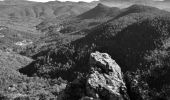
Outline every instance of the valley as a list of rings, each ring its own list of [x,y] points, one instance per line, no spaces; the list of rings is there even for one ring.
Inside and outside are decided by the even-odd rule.
[[[6,0],[4,1],[0,1],[0,100],[170,100],[170,78],[169,80],[170,71],[170,12],[151,6],[136,4],[131,5],[125,8],[111,7],[100,1],[95,1],[90,3],[84,2],[68,2],[52,1],[44,3],[40,2],[35,2],[24,0]]]

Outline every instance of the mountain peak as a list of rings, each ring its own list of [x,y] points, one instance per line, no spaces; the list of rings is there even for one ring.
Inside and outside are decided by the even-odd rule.
[[[101,3],[97,3],[99,4],[95,7],[98,8],[111,8]]]
[[[99,2],[97,6],[106,6],[104,4],[100,3]]]
[[[91,19],[98,18],[107,17],[111,17],[116,16],[114,15],[118,13],[120,9],[118,8],[113,8],[105,5],[101,3],[100,2],[97,6],[90,10],[78,16],[79,18],[84,19]]]

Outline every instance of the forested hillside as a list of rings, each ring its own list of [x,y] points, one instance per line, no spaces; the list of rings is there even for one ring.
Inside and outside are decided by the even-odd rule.
[[[24,9],[16,8],[21,10],[13,11],[15,12],[14,16],[20,19],[20,17],[25,18],[32,17],[36,19],[41,19],[40,23],[36,24],[34,27],[37,33],[33,35],[28,35],[29,33],[12,29],[9,26],[1,30],[2,35],[6,38],[1,40],[3,45],[6,43],[9,44],[14,41],[23,43],[33,41],[32,43],[24,47],[18,51],[16,50],[19,54],[8,48],[3,47],[1,53],[0,66],[2,75],[1,76],[1,94],[2,100],[6,100],[6,98],[15,98],[15,96],[22,99],[33,97],[39,100],[48,100],[48,98],[63,100],[87,100],[84,98],[92,98],[92,100],[108,100],[108,98],[115,98],[111,94],[119,92],[122,96],[122,100],[169,100],[170,96],[170,81],[169,77],[170,69],[169,57],[170,37],[170,13],[166,11],[153,7],[135,4],[127,8],[120,9],[120,8],[106,6],[100,3],[96,7],[92,8],[97,3],[93,2],[88,4],[81,2],[77,3],[67,2],[66,3],[54,1],[55,2],[48,2],[44,4],[31,2],[25,3],[24,7],[29,6],[30,11],[35,13],[21,13]],[[112,86],[118,84],[115,82],[119,82],[120,91],[117,87],[114,91],[109,91]],[[10,12],[8,11],[2,13],[8,16]],[[0,11],[6,11],[6,7],[2,9]],[[27,39],[27,41],[23,41],[21,40]],[[4,4],[2,4],[8,6],[10,5]],[[97,94],[92,94],[96,92]]]

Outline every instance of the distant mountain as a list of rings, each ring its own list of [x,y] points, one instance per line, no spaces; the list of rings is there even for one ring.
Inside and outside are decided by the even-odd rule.
[[[48,31],[48,30],[50,26],[50,25],[59,29],[60,32],[65,34],[66,33],[72,33],[76,32],[76,34],[84,34],[84,33],[86,34],[89,29],[98,25],[102,23],[107,21],[107,20],[111,19],[116,16],[120,13],[120,9],[119,8],[115,8],[109,7],[100,3],[95,7],[82,14],[80,14],[77,16],[70,16],[70,18],[65,16],[65,20],[62,21],[56,20],[60,18],[50,20],[46,20],[41,23],[38,25],[37,26],[38,29],[42,31]],[[84,32],[79,33],[80,30],[84,30]],[[82,2],[81,2],[80,4],[86,4]],[[64,16],[63,17],[64,19]]]
[[[120,9],[115,7],[113,8],[114,7],[109,7],[100,3],[95,7],[82,14],[77,15],[79,16],[74,16],[66,17],[65,15],[65,20],[62,21],[56,20],[60,18],[50,20],[46,20],[41,23],[38,25],[37,26],[38,29],[42,31],[49,30],[47,29],[51,26],[58,28],[61,28],[60,32],[63,33],[72,33],[77,32],[83,29],[84,29],[85,32],[86,30],[85,34],[87,31],[88,29],[96,26],[102,23],[107,21],[107,20],[111,19],[116,16],[120,13]],[[84,33],[84,32],[83,32],[82,32],[79,34]],[[80,4],[84,4],[83,2]],[[63,17],[64,19],[64,16]]]
[[[32,2],[20,0],[4,0],[6,1],[1,1],[0,8],[0,17],[6,17],[10,19],[13,18],[19,18],[19,19],[23,18],[27,18],[31,17],[36,18],[54,18],[59,16],[68,15],[66,16],[73,15],[77,15],[83,13],[93,7],[95,5],[92,5],[88,3],[76,3],[70,2],[72,3],[66,2],[60,2],[56,1],[52,3],[53,2],[42,3]]]
[[[163,10],[161,10],[155,7],[147,6],[136,4],[134,5],[133,5],[127,8],[122,9],[121,12],[116,18],[118,18],[122,16],[129,15],[127,14],[140,13],[153,13],[151,14],[156,13],[160,12],[158,13],[164,12],[165,14],[165,11]]]
[[[81,14],[89,10],[95,6],[96,4],[96,2],[89,3],[83,2],[65,2],[53,1],[44,3],[38,2],[32,2],[25,0],[7,0],[3,1],[0,1],[0,25],[5,26],[10,26],[11,28],[15,28],[15,30],[22,31],[29,33],[33,33],[33,34],[37,33],[41,33],[42,32],[37,32],[36,27],[38,25],[41,23],[49,24],[48,23],[48,21],[57,24],[63,21],[63,20],[67,20],[71,18]]]
[[[99,3],[96,7],[78,16],[78,18],[85,19],[91,19],[100,18],[109,17],[113,17],[119,13],[120,11],[120,9],[115,7],[109,7],[105,5],[104,5],[101,3]]]
[[[26,5],[35,4],[36,2],[29,1],[25,0],[3,0],[5,1],[0,1],[0,4],[3,5]]]

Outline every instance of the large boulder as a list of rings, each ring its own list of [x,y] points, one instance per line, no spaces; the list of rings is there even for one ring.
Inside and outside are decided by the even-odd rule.
[[[106,53],[94,52],[96,53],[91,53],[90,60],[90,65],[91,71],[87,79],[86,87],[86,91],[88,95],[94,98],[103,97],[103,99],[112,100],[116,100],[122,98],[120,91],[123,90],[127,89],[126,88],[124,81],[123,81],[121,69],[117,63]]]
[[[65,98],[69,99],[70,100],[123,100],[128,99],[128,96],[126,94],[126,88],[125,84],[123,80],[121,69],[117,63],[106,53],[94,52],[96,53],[91,53],[90,57],[89,68],[90,68],[88,73],[85,77],[78,79],[74,80],[71,84],[68,85],[65,91]]]

